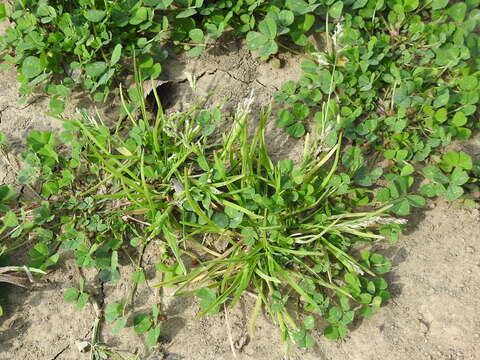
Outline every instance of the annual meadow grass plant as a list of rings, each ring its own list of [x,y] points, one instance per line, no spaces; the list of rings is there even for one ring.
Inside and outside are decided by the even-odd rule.
[[[349,183],[348,176],[339,176],[340,135],[333,146],[324,146],[322,138],[306,141],[303,159],[284,159],[276,163],[271,160],[265,140],[265,126],[270,116],[270,110],[263,111],[258,119],[251,119],[250,108],[252,98],[236,110],[230,130],[224,131],[221,139],[211,134],[222,118],[221,110],[215,107],[207,108],[202,101],[186,112],[165,114],[154,88],[158,111],[154,115],[149,112],[138,76],[137,103],[124,102],[124,115],[116,124],[105,124],[98,118],[81,111],[78,120],[65,119],[65,131],[58,136],[50,132],[32,131],[27,138],[27,148],[20,156],[23,166],[18,180],[29,187],[34,200],[19,199],[19,208],[5,209],[4,222],[16,244],[30,245],[31,266],[43,271],[57,263],[62,252],[73,252],[77,268],[95,268],[102,283],[117,283],[122,275],[121,258],[128,259],[136,269],[131,280],[131,290],[123,299],[104,305],[104,320],[114,323],[114,332],[118,333],[126,326],[134,308],[136,289],[146,282],[142,259],[147,246],[157,246],[159,255],[156,267],[164,279],[155,286],[175,286],[175,295],[195,294],[200,298],[201,316],[218,312],[221,305],[235,306],[243,296],[254,296],[256,304],[251,316],[251,331],[262,307],[278,325],[283,340],[294,340],[302,347],[312,346],[314,340],[308,332],[317,327],[315,321],[322,318],[329,324],[323,330],[327,338],[336,339],[346,336],[348,326],[357,316],[370,316],[389,299],[386,280],[378,276],[392,269],[389,259],[365,249],[368,245],[398,231],[399,221],[383,214],[389,205],[374,210],[357,212],[341,200]],[[132,320],[135,332],[146,335],[147,345],[156,345],[161,329],[161,310],[154,304],[150,313],[136,314]],[[80,308],[95,300],[88,292],[84,277],[79,277],[80,286],[66,290],[65,299]]]

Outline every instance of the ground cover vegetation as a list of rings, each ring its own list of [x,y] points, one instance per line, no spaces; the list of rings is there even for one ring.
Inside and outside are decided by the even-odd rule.
[[[31,198],[17,197],[10,185],[0,188],[3,222],[1,243],[3,255],[28,244],[32,261],[28,267],[8,270],[40,273],[56,265],[61,254],[72,252],[80,274],[83,268],[97,268],[100,281],[118,283],[121,273],[119,258],[129,259],[136,268],[130,294],[100,308],[106,321],[114,322],[114,332],[122,331],[131,315],[136,289],[146,283],[142,260],[146,246],[158,246],[162,252],[156,269],[161,276],[158,287],[174,287],[176,294],[199,296],[202,316],[215,313],[225,306],[234,306],[242,295],[253,296],[257,303],[251,315],[251,332],[262,307],[279,326],[282,338],[305,348],[314,344],[310,331],[321,325],[327,339],[345,338],[349,324],[357,318],[372,315],[389,297],[387,282],[378,276],[392,269],[388,259],[369,250],[368,244],[380,240],[397,241],[403,222],[389,214],[406,217],[413,207],[424,207],[427,198],[460,199],[467,206],[475,206],[480,174],[479,164],[463,151],[444,150],[453,141],[467,141],[479,127],[478,112],[479,1],[358,0],[200,1],[17,1],[0,5],[0,16],[13,24],[0,39],[4,65],[17,67],[22,101],[39,90],[51,95],[51,114],[61,114],[72,90],[87,89],[95,101],[104,101],[123,74],[136,67],[137,88],[124,95],[122,118],[113,125],[82,111],[80,120],[65,119],[65,132],[58,136],[50,132],[32,131],[27,138],[26,150],[14,161],[6,139],[2,136],[4,158],[12,168],[19,169],[18,181],[26,187]],[[155,90],[158,112],[148,112],[141,83],[159,76],[167,48],[197,56],[227,31],[244,37],[248,48],[259,53],[262,59],[276,64],[278,51],[291,51],[305,57],[302,67],[304,74],[299,80],[285,83],[274,99],[285,107],[272,116],[288,137],[305,137],[305,155],[297,164],[288,159],[273,164],[264,140],[265,124],[271,115],[268,109],[261,115],[253,135],[248,130],[250,98],[226,119],[221,109],[198,103],[188,112],[165,115]],[[150,312],[133,317],[134,331],[145,335],[147,345],[155,345],[161,333],[162,309],[155,305]],[[79,286],[65,292],[65,300],[81,308],[90,303],[100,307],[80,275]],[[221,140],[212,135],[222,120],[231,123]],[[95,331],[90,348],[99,357],[108,350],[98,344]]]

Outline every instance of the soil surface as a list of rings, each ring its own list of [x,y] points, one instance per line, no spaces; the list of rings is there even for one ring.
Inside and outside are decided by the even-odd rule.
[[[110,335],[110,324],[105,324],[101,341],[130,359],[152,360],[156,359],[181,360],[246,359],[365,360],[385,359],[398,360],[475,360],[480,350],[480,284],[478,276],[480,269],[480,215],[477,209],[464,209],[456,202],[430,202],[429,207],[410,216],[408,232],[393,246],[378,245],[379,250],[393,258],[394,268],[387,276],[393,293],[392,299],[374,316],[354,325],[348,337],[340,342],[329,341],[316,334],[318,344],[315,348],[303,351],[293,347],[286,353],[274,324],[261,315],[258,319],[256,337],[251,338],[247,330],[254,300],[247,295],[236,308],[195,321],[200,305],[191,297],[172,297],[167,290],[161,297],[157,290],[149,287],[156,280],[151,278],[139,287],[135,305],[136,314],[159,302],[167,315],[162,324],[161,342],[155,349],[148,349],[143,344],[143,339],[135,334],[130,324],[119,336]],[[57,268],[28,289],[8,287],[8,298],[4,316],[0,318],[0,360],[60,360],[89,359],[88,354],[80,352],[76,342],[91,338],[96,315],[91,305],[80,310],[63,301],[63,291],[75,284],[77,276],[71,259],[65,258]],[[232,110],[253,91],[255,114],[269,101],[282,82],[300,77],[299,64],[303,59],[280,54],[283,68],[278,69],[257,60],[239,43],[232,41],[219,48],[213,49],[197,59],[173,58],[164,66],[166,70],[159,89],[163,105],[169,111],[181,110],[192,104],[192,100],[216,91],[208,103],[224,102],[224,110]],[[58,128],[59,124],[47,116],[48,100],[42,97],[30,99],[28,104],[18,105],[16,73],[11,70],[0,74],[3,85],[0,89],[0,128],[20,147],[29,129]],[[126,280],[134,269],[124,265],[121,281],[115,285],[101,284],[93,273],[85,273],[88,290],[108,303],[119,300],[131,290]],[[275,158],[298,158],[303,150],[303,143],[289,138],[281,131],[270,125],[268,133],[270,151]],[[153,273],[159,252],[153,243],[145,252],[146,273]],[[0,167],[0,184],[15,184],[15,171],[1,162]],[[93,105],[80,96],[67,108],[67,116],[73,116],[77,106],[93,109]],[[480,140],[477,136],[465,149],[474,155],[479,155]],[[114,112],[115,104],[106,104],[98,111],[106,116]],[[26,254],[17,254],[15,260],[19,265],[26,261]]]

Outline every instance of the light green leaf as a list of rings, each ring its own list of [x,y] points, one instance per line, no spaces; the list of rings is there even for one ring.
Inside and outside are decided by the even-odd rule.
[[[152,347],[156,345],[158,341],[158,339],[160,335],[161,330],[159,326],[156,326],[148,331],[147,337],[146,340],[146,344],[148,347]]]
[[[101,10],[92,9],[85,12],[84,15],[87,20],[91,22],[100,22],[104,17],[106,13],[102,10]]]
[[[408,12],[413,11],[417,8],[419,4],[419,0],[404,0],[404,10]]]
[[[65,102],[61,100],[56,96],[55,96],[50,99],[50,109],[52,113],[52,114],[57,115],[61,114],[64,111],[65,107]]]
[[[190,17],[196,14],[198,12],[194,9],[187,9],[177,14],[176,18],[185,18]]]
[[[408,195],[406,198],[411,206],[418,207],[423,207],[425,204],[425,200],[422,196],[416,195]]]
[[[454,4],[447,9],[447,14],[454,20],[458,23],[462,23],[465,18],[467,8],[466,3],[462,1]]]
[[[467,118],[462,111],[457,111],[459,112],[456,112],[451,121],[454,126],[460,127],[466,124],[468,120]]]
[[[77,288],[70,288],[66,290],[64,294],[64,300],[67,302],[76,302],[79,296],[79,292]]]
[[[313,330],[315,327],[315,318],[314,320],[313,316],[310,315],[306,317],[303,322],[304,324],[305,329],[309,330]]]
[[[450,96],[450,94],[448,88],[445,88],[438,92],[433,104],[434,107],[437,108],[444,106],[448,103]]]
[[[116,64],[117,64],[121,57],[122,51],[122,46],[121,44],[117,44],[114,49],[112,53],[110,64],[112,66]]]
[[[8,8],[6,4],[0,4],[0,21],[3,21],[8,15]],[[0,309],[1,311],[1,306]],[[1,313],[0,315],[1,317]]]
[[[196,43],[203,43],[204,38],[204,34],[202,30],[200,29],[193,29],[189,32],[189,36],[192,41]]]
[[[16,215],[13,211],[9,211],[4,215],[3,220],[3,222],[5,226],[10,227],[14,227],[18,225],[18,220]]]
[[[433,0],[432,5],[432,9],[435,10],[442,9],[446,7],[449,1],[450,0]]]
[[[110,303],[106,306],[105,311],[105,321],[110,322],[111,322],[118,318],[123,310],[123,306],[121,303],[115,302],[114,303]]]
[[[101,75],[107,68],[107,66],[105,62],[101,61],[97,61],[86,65],[85,68],[86,74],[91,77],[97,77]]]
[[[147,314],[136,314],[133,321],[134,325],[134,329],[136,333],[141,335],[142,334],[146,333],[151,327],[152,326],[152,322],[150,316]]]
[[[469,177],[467,172],[458,167],[456,167],[452,173],[450,179],[450,183],[454,185],[458,185],[459,186],[464,184],[468,181]]]
[[[141,7],[136,10],[135,15],[131,18],[129,22],[133,25],[137,25],[147,20],[148,18],[148,9],[145,7]]]
[[[464,192],[462,187],[452,184],[450,184],[447,188],[445,195],[444,194],[445,199],[451,201],[456,199],[460,197]]]
[[[195,57],[200,55],[205,49],[205,47],[203,46],[196,46],[187,51],[187,55],[191,57]]]
[[[329,8],[328,12],[331,17],[335,19],[339,18],[341,16],[343,8],[343,1],[337,1],[331,6]]]
[[[305,135],[306,131],[304,125],[298,122],[289,126],[287,129],[288,134],[292,136],[292,137],[299,138]]]
[[[315,342],[311,335],[307,333],[307,332],[303,329],[293,335],[295,341],[300,348],[305,348],[312,347],[315,343]]]
[[[277,32],[277,25],[275,21],[275,20],[270,17],[268,17],[259,23],[258,28],[261,33],[265,35],[268,39],[272,40],[276,38]]]
[[[39,58],[34,56],[30,56],[26,57],[22,64],[21,72],[24,75],[29,79],[34,78],[40,74],[43,70],[41,63]]]
[[[137,270],[139,271],[135,271],[132,275],[132,281],[136,283],[141,283],[145,282],[145,275],[143,270]]]
[[[127,323],[127,318],[120,318],[115,322],[113,327],[112,330],[112,334],[115,335],[119,334],[125,327]]]
[[[256,50],[267,43],[268,42],[268,38],[263,34],[259,32],[252,31],[247,34],[246,38],[247,46],[250,50]]]
[[[276,122],[277,126],[281,128],[286,127],[292,125],[295,121],[292,113],[285,109],[283,109],[278,112],[277,116],[277,120]]]
[[[469,91],[474,90],[477,88],[478,84],[478,80],[476,76],[474,75],[469,75],[471,76],[466,76],[458,80],[458,84],[461,89]]]

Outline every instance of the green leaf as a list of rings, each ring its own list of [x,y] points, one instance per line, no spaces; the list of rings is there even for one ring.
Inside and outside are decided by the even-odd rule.
[[[117,64],[121,57],[122,51],[122,46],[121,44],[117,44],[114,49],[112,53],[110,64],[112,66],[116,64]]]
[[[55,96],[50,99],[50,107],[52,114],[57,115],[61,114],[64,111],[65,107],[65,102],[61,100],[57,97]]]
[[[120,333],[125,327],[127,323],[128,318],[121,318],[116,321],[115,322],[111,332],[112,332],[113,335],[116,335]]]
[[[271,40],[275,39],[277,32],[277,25],[275,21],[275,20],[270,17],[267,17],[259,23],[258,28],[259,31],[269,39]]]
[[[138,62],[139,68],[143,69],[147,69],[152,67],[154,63],[154,60],[152,56],[148,54],[144,54],[138,58]]]
[[[156,326],[148,331],[147,337],[146,340],[146,345],[150,347],[152,347],[156,345],[158,341],[158,339],[160,335],[161,330],[159,326]]]
[[[85,293],[81,293],[78,298],[76,304],[77,308],[84,308],[87,303],[89,298],[89,294]]]
[[[286,0],[285,3],[286,7],[293,11],[294,12],[300,15],[306,14],[310,12],[313,12],[319,5],[320,4],[311,5],[306,2],[302,0]]]
[[[452,124],[458,127],[460,127],[466,124],[468,120],[467,118],[462,111],[457,111],[459,112],[456,112],[452,119]]]
[[[459,2],[449,7],[446,12],[450,17],[458,23],[462,23],[465,18],[467,7],[465,3],[466,2]]]
[[[277,114],[276,125],[281,128],[286,127],[292,125],[295,121],[292,113],[285,109],[281,109]]]
[[[107,68],[107,66],[105,62],[101,61],[97,61],[86,65],[85,69],[87,76],[93,77],[97,77],[104,73],[104,72]]]
[[[294,13],[288,10],[281,10],[279,14],[278,15],[280,21],[283,26],[290,26],[294,21]]]
[[[217,297],[216,293],[212,289],[205,287],[200,289],[195,292],[196,296],[200,298],[201,299],[200,304],[201,309],[204,310],[208,309],[217,299]],[[219,310],[219,305],[208,312],[209,315],[214,314],[218,312]]]
[[[227,228],[229,225],[229,218],[223,213],[214,213],[212,217],[212,221],[219,227],[222,228]]]
[[[203,43],[204,39],[204,34],[202,30],[200,29],[193,29],[189,31],[189,36],[192,41],[196,43]]]
[[[34,78],[40,74],[43,70],[40,59],[37,57],[33,56],[29,56],[24,59],[21,69],[22,74],[26,76],[29,79]]]
[[[450,0],[433,0],[432,5],[432,9],[435,10],[442,9],[446,7],[449,1]]]
[[[145,275],[143,270],[136,270],[132,275],[132,281],[136,283],[141,283],[145,282]]]
[[[287,129],[288,134],[292,136],[292,137],[299,138],[305,135],[306,131],[304,125],[298,122],[289,126]]]
[[[137,25],[147,20],[148,18],[149,11],[148,10],[146,7],[139,7],[136,11],[134,15],[129,21],[129,23],[133,25]]]
[[[18,181],[22,184],[31,184],[35,182],[37,175],[36,169],[32,167],[28,167],[20,170],[18,174]]]
[[[310,315],[306,317],[303,322],[304,324],[305,329],[309,330],[313,330],[315,327],[315,320],[313,316]]]
[[[196,46],[187,51],[187,55],[191,57],[195,57],[200,55],[205,49],[205,47],[203,46]]]
[[[468,170],[472,169],[473,165],[471,157],[467,154],[463,152],[456,152],[450,151],[452,152],[447,152],[443,157],[443,161],[447,164],[453,167],[458,166],[464,169]]]
[[[123,311],[123,305],[120,303],[115,302],[107,305],[105,309],[105,321],[110,322],[114,321],[115,320],[120,316]]]
[[[463,195],[464,192],[462,187],[452,184],[451,184],[447,187],[446,191],[445,196],[444,194],[445,199],[451,201],[456,199]]]
[[[190,17],[198,13],[197,12],[195,9],[191,8],[192,9],[187,9],[177,14],[176,18],[185,18]]]
[[[0,21],[3,21],[8,15],[8,8],[6,4],[0,4]],[[1,306],[0,309],[1,311]],[[1,317],[1,313],[0,315]]]
[[[105,16],[105,11],[101,10],[92,9],[85,12],[84,15],[87,20],[91,22],[100,22]]]
[[[332,323],[336,323],[341,319],[342,315],[343,314],[341,309],[339,307],[335,306],[334,306],[329,309],[327,320]]]
[[[437,94],[433,103],[433,107],[438,108],[444,106],[449,103],[448,102],[450,97],[450,94],[448,88],[445,88],[440,91]]]
[[[304,348],[312,347],[315,343],[315,342],[311,335],[307,333],[304,329],[303,329],[298,332],[292,335],[294,336],[295,341],[299,347]]]
[[[295,103],[292,108],[293,114],[296,120],[303,120],[307,118],[310,112],[310,111],[309,107],[304,104],[300,103]]]
[[[432,197],[438,196],[437,190],[437,186],[435,186],[439,184],[427,184],[420,187],[419,191],[421,195],[430,198],[434,198]]]
[[[340,331],[340,326],[330,325],[324,329],[324,336],[328,339],[335,340],[341,338],[344,331],[342,326],[342,331]]]
[[[2,204],[2,205],[9,202],[14,199],[16,195],[15,191],[13,191],[11,187],[7,185],[2,185],[4,186],[0,186],[0,204]]]
[[[16,215],[13,211],[9,211],[4,215],[3,220],[3,222],[5,226],[10,227],[14,227],[18,225],[18,220]]]
[[[331,6],[329,8],[328,12],[331,17],[335,19],[339,18],[341,16],[343,8],[343,1],[337,1]]]
[[[400,173],[401,176],[407,176],[413,173],[414,171],[414,167],[410,164],[406,164],[402,169]]]
[[[70,288],[66,290],[64,294],[64,300],[67,302],[76,302],[79,296],[79,290],[76,288]]]
[[[408,195],[406,198],[411,206],[418,207],[423,207],[425,204],[425,200],[422,196],[416,195]]]
[[[250,50],[257,50],[268,42],[269,39],[263,34],[259,32],[251,31],[247,34],[246,38],[247,46]]]
[[[395,202],[392,207],[391,210],[393,212],[398,215],[403,216],[405,216],[409,214],[410,212],[410,205],[408,201],[409,200],[403,199],[400,200]]]
[[[389,200],[391,196],[390,191],[388,188],[383,188],[379,190],[378,191],[376,194],[376,200],[380,202],[385,202]]]
[[[136,314],[133,321],[134,327],[135,332],[140,335],[145,333],[151,328],[152,324],[151,317],[147,314]]]
[[[392,269],[392,265],[390,261],[387,258],[380,254],[372,254],[370,258],[370,259],[372,263],[372,267],[373,271],[377,274],[383,274],[388,272]]]
[[[434,116],[436,121],[439,123],[442,123],[446,121],[447,119],[447,111],[445,108],[441,108],[436,111]]]
[[[444,184],[448,183],[448,177],[445,175],[443,173],[438,167],[434,166],[428,166],[423,169],[423,173],[426,178],[430,180],[434,181],[438,183]]]
[[[468,181],[469,177],[467,173],[459,168],[460,167],[456,167],[452,173],[451,176],[450,180],[451,184],[460,186],[461,185],[465,184]]]
[[[417,8],[419,4],[419,0],[403,0],[403,2],[404,10],[408,12],[413,11]]]

